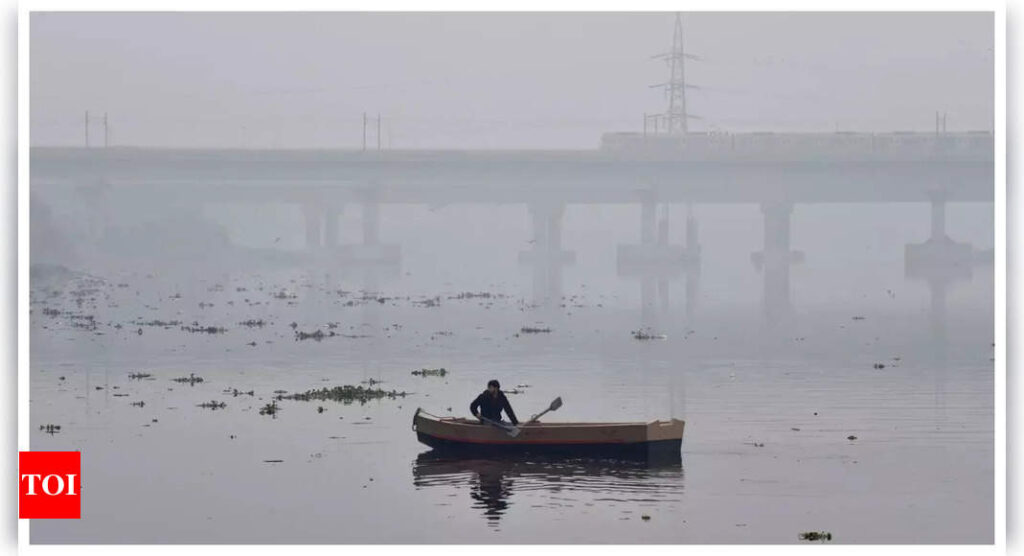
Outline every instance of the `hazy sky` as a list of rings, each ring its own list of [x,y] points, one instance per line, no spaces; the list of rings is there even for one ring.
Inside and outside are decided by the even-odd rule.
[[[383,114],[383,144],[398,148],[595,148],[604,131],[640,131],[643,113],[666,110],[664,93],[648,86],[668,79],[665,63],[650,58],[670,47],[674,15],[668,13],[450,14],[408,13],[34,13],[31,18],[31,144],[36,145],[83,145],[85,110],[96,119],[90,129],[95,145],[103,140],[102,113],[109,113],[113,144],[154,146],[288,148],[353,148],[362,144],[362,113]],[[859,13],[686,13],[684,19],[686,49],[706,60],[687,63],[687,81],[702,88],[688,91],[689,112],[702,118],[691,122],[691,129],[853,131],[933,130],[935,110],[946,111],[950,131],[993,128],[993,18],[991,14]],[[369,142],[375,146],[375,125],[370,126]]]

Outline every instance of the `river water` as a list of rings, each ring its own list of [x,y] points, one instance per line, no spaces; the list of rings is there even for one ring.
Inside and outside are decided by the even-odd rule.
[[[701,265],[644,280],[616,267],[615,246],[639,241],[639,209],[634,206],[570,206],[565,213],[563,245],[576,259],[555,274],[518,261],[518,252],[529,249],[530,225],[523,206],[384,207],[381,239],[403,249],[398,266],[347,264],[328,259],[289,265],[219,259],[90,259],[74,268],[89,275],[42,270],[33,275],[31,330],[31,449],[82,451],[82,520],[33,521],[32,543],[797,543],[803,531],[830,531],[834,543],[992,543],[994,537],[993,266],[982,259],[964,272],[907,272],[904,245],[925,241],[930,226],[927,204],[797,205],[791,214],[792,248],[803,252],[789,267],[789,288],[765,288],[766,271],[751,260],[763,244],[762,213],[756,205],[693,206],[702,252]],[[415,409],[462,416],[490,377],[501,380],[520,418],[542,410],[558,395],[565,404],[546,421],[686,419],[681,461],[655,466],[596,460],[449,460],[430,453],[409,428]],[[296,249],[302,241],[300,216],[285,209],[221,208],[206,211],[240,247]],[[273,417],[259,412],[277,393],[372,381],[408,395],[362,403],[282,401]],[[953,204],[947,208],[947,231],[953,240],[992,249],[992,204]],[[685,245],[686,207],[671,207],[669,242]],[[342,242],[357,236],[360,213],[351,207],[342,218]],[[637,341],[631,333],[645,326],[665,338]],[[413,376],[423,367],[447,369],[444,377]],[[322,340],[296,340],[296,331],[328,333]],[[221,333],[189,332],[181,327],[224,327]],[[520,334],[521,327],[551,328],[550,333]],[[192,384],[172,381],[193,374],[204,381]],[[227,404],[215,410],[198,406],[209,401]],[[46,423],[62,427],[54,434],[39,429]]]

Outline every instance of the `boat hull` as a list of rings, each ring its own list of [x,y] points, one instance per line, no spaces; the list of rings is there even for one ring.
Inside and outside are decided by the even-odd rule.
[[[617,457],[633,459],[659,459],[679,457],[685,422],[676,419],[646,423],[537,423],[521,426],[519,435],[512,437],[502,430],[491,425],[480,424],[474,420],[457,418],[426,416],[418,410],[412,425],[420,442],[440,451],[471,456],[505,454],[544,454],[549,455]]]

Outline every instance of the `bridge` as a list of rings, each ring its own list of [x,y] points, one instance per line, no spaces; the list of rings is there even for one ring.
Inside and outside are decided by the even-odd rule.
[[[358,264],[398,265],[401,247],[380,243],[380,209],[387,204],[523,204],[532,218],[533,249],[519,253],[520,262],[534,266],[534,292],[537,302],[561,297],[561,266],[574,263],[575,254],[562,248],[562,221],[566,206],[577,204],[636,204],[642,217],[637,243],[617,246],[618,273],[641,280],[644,322],[655,322],[654,299],[667,303],[668,281],[686,275],[688,299],[695,289],[701,261],[697,220],[687,217],[685,245],[668,244],[668,204],[754,204],[760,206],[764,225],[764,245],[750,260],[764,276],[764,312],[769,322],[783,319],[790,311],[789,268],[803,260],[805,254],[791,249],[790,222],[794,208],[805,203],[917,203],[931,207],[931,235],[925,242],[906,246],[907,277],[943,284],[968,274],[980,257],[976,250],[946,236],[946,203],[994,201],[994,168],[990,135],[986,144],[972,135],[970,148],[951,149],[940,140],[921,139],[907,142],[911,150],[886,148],[882,157],[868,150],[857,156],[845,147],[858,142],[840,142],[840,151],[812,151],[742,150],[732,156],[721,150],[704,157],[701,152],[615,149],[583,151],[419,151],[237,150],[32,148],[30,162],[32,191],[63,190],[108,216],[138,207],[157,206],[194,210],[209,204],[291,204],[302,212],[308,252]],[[337,222],[351,204],[362,208],[362,242],[341,245]],[[759,144],[742,137],[739,145]]]

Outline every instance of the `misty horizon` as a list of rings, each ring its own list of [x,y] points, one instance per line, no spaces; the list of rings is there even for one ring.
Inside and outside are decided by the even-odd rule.
[[[596,149],[604,132],[641,132],[644,115],[666,110],[665,92],[650,86],[668,79],[666,64],[651,57],[670,49],[674,16],[670,13],[34,13],[31,18],[31,146],[83,146],[86,110],[93,147],[104,144],[103,117],[109,117],[110,146],[251,149],[361,149],[364,112],[368,119],[368,141],[376,148],[376,118],[379,113],[383,149]],[[683,13],[685,49],[697,57],[685,66],[691,131],[859,132],[932,131],[935,111],[947,115],[949,132],[993,129],[993,15],[984,13]]]

